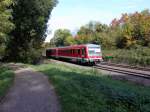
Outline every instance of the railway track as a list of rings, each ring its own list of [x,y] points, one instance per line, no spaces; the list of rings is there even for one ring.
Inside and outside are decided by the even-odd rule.
[[[132,69],[145,71],[149,71],[150,73],[150,68],[146,67],[132,66],[123,64],[119,64],[113,63],[103,62],[102,65],[107,65],[111,66],[120,67]]]
[[[143,78],[148,79],[150,80],[150,69],[146,68],[146,69],[142,67],[141,68],[128,66],[126,65],[114,64],[110,63],[112,64],[108,63],[101,63],[103,64],[99,64],[92,67],[95,67],[93,68],[100,69],[113,72],[119,73],[123,74],[130,75]]]
[[[100,65],[93,66],[95,67],[93,68],[105,70],[118,73],[130,75],[138,77],[147,78],[145,79],[150,79],[150,74],[149,69],[144,70],[142,69],[137,69],[139,68],[134,69],[128,66],[120,66],[118,65],[116,66],[112,64],[103,64],[105,65],[102,64]]]

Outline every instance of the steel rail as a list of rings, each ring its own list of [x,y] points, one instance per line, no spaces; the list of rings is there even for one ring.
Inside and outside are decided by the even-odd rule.
[[[146,71],[150,71],[150,68],[146,67],[143,67],[133,66],[121,64],[111,63],[105,62],[100,64],[105,65],[111,66],[109,65],[113,66],[118,67],[120,67],[132,69]]]
[[[112,68],[100,65],[96,65],[95,67],[94,65],[94,68],[99,69],[110,71],[114,72],[119,73],[130,75],[138,77],[147,78],[145,79],[150,79],[150,74],[138,72],[137,71],[135,72],[136,71],[123,70],[119,68],[113,68],[112,66]]]

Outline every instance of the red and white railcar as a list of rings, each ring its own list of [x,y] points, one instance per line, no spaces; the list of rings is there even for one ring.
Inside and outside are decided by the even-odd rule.
[[[78,45],[63,47],[51,48],[46,50],[46,54],[47,58],[53,58],[62,59],[75,62],[80,63],[97,63],[102,61],[102,54],[100,45],[91,44],[88,44],[84,45]]]

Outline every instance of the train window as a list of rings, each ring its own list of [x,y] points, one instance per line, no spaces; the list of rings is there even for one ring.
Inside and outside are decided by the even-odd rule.
[[[75,54],[75,49],[73,49],[73,54]]]
[[[85,48],[82,48],[82,55],[85,55]]]
[[[70,48],[70,56],[72,54],[72,50]]]
[[[69,52],[69,50],[66,50],[67,55]]]
[[[90,47],[89,46],[88,51],[89,56],[100,56],[101,54],[100,55],[101,52],[100,47]]]
[[[80,56],[80,49],[78,49],[78,53]]]
[[[77,52],[79,51],[75,50],[75,54],[77,54]]]
[[[72,48],[72,54],[74,54],[74,50]]]

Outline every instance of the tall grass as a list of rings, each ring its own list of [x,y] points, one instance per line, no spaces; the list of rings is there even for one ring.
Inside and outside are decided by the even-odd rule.
[[[138,49],[129,49],[131,50],[121,49],[107,50],[103,50],[103,56],[105,57],[107,55],[111,55],[114,57],[108,61],[111,61],[117,63],[123,63],[133,65],[148,66],[150,66],[150,49],[148,48],[140,48]]]
[[[14,73],[9,69],[5,67],[0,66],[0,98],[5,95],[6,92],[11,85],[13,81],[14,75]]]
[[[57,64],[44,64],[46,65],[42,65],[35,67],[35,69],[42,72],[46,74],[54,85],[62,106],[62,112],[149,112],[150,110],[150,88],[146,87],[138,86],[127,82],[123,82],[111,79],[110,77],[103,75],[99,73],[95,70],[90,70],[63,65]]]

